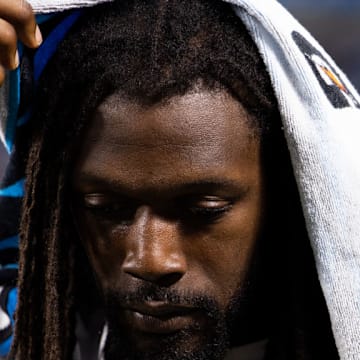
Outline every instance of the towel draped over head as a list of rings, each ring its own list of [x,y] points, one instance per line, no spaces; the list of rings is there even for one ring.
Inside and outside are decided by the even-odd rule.
[[[256,44],[268,70],[278,103],[284,130],[301,199],[303,210],[321,285],[327,304],[337,347],[342,360],[360,360],[360,140],[360,97],[347,78],[321,46],[276,0],[229,0],[238,16],[244,23]],[[8,150],[12,152],[16,130],[29,119],[30,108],[19,116],[20,92],[21,82],[19,69],[8,74],[7,81],[0,94],[1,137]],[[34,66],[34,77],[38,78],[57,45],[82,13],[77,10],[69,12],[59,26],[50,33],[38,51],[38,61]],[[46,21],[51,13],[91,6],[112,0],[29,0],[40,21]],[[14,176],[8,174],[0,193],[4,198],[2,204],[20,198],[23,193],[23,179],[17,172],[13,170]],[[13,226],[6,225],[0,232],[0,251],[8,246],[16,247],[16,231],[18,223],[12,219]],[[2,218],[4,213],[4,204],[0,209]]]

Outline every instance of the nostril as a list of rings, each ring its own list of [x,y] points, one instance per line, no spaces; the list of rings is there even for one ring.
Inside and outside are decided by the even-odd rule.
[[[167,274],[156,274],[152,272],[140,271],[133,269],[128,269],[124,268],[124,272],[133,277],[146,281],[151,282],[160,286],[168,287],[176,283],[182,278],[184,274],[180,272],[169,273]]]
[[[178,273],[174,273],[165,275],[158,279],[157,284],[158,285],[164,287],[168,287],[176,283],[182,278],[183,274],[179,272]]]

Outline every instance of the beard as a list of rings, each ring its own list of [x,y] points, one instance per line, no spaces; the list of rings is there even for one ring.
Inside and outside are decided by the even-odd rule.
[[[104,351],[104,360],[223,360],[231,347],[236,347],[266,338],[268,330],[267,325],[268,308],[266,304],[268,297],[263,281],[263,273],[258,262],[253,261],[245,277],[237,286],[225,307],[220,305],[216,298],[206,293],[197,291],[193,289],[188,291],[179,291],[149,283],[143,283],[133,291],[113,290],[103,291],[108,331]],[[140,345],[128,322],[124,321],[125,316],[123,309],[132,304],[140,304],[153,301],[157,301],[176,306],[188,306],[197,310],[201,315],[202,321],[195,321],[190,325],[176,332],[168,334],[158,334],[147,340],[145,347]]]
[[[220,360],[224,358],[229,346],[229,330],[234,309],[222,310],[215,299],[205,294],[193,293],[184,293],[150,284],[145,284],[133,292],[111,291],[105,295],[107,315],[108,334],[104,350],[105,360],[215,360]],[[129,304],[144,303],[151,301],[159,301],[176,306],[191,306],[200,314],[203,321],[195,321],[188,326],[176,332],[167,334],[154,334],[146,336],[145,346],[138,345],[142,339],[135,335],[128,323],[124,322],[121,310]],[[237,301],[233,299],[232,304]]]

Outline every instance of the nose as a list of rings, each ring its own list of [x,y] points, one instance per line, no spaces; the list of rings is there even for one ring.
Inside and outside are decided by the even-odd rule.
[[[181,237],[178,231],[177,224],[172,221],[152,212],[148,207],[141,207],[138,211],[127,237],[126,242],[126,252],[125,259],[123,263],[123,271],[128,274],[134,277],[163,286],[169,286],[177,282],[183,277],[187,270],[187,266],[186,259],[181,246]]]

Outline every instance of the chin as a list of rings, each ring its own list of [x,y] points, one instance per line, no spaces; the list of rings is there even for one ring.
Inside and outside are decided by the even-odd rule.
[[[229,347],[227,332],[223,327],[218,326],[212,327],[210,332],[199,329],[190,328],[181,330],[171,334],[152,334],[140,333],[129,330],[116,328],[109,324],[109,330],[104,353],[105,355],[104,360],[185,360],[223,360]]]

